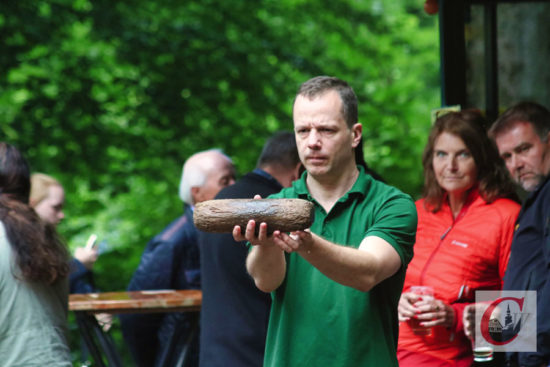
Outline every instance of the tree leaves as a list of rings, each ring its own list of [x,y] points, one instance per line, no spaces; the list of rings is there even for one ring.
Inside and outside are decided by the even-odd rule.
[[[96,267],[99,284],[104,291],[124,289],[147,241],[180,213],[182,205],[176,194],[182,163],[192,152],[218,146],[232,156],[241,174],[253,168],[265,139],[276,130],[292,130],[291,104],[299,84],[317,74],[334,75],[351,82],[360,100],[359,114],[364,125],[365,153],[368,163],[392,184],[417,197],[422,185],[420,157],[429,127],[429,111],[438,105],[438,47],[436,21],[424,14],[417,2],[381,0],[313,1],[304,0],[224,1],[154,1],[23,0],[0,3],[0,71],[0,111],[3,137],[23,150],[34,170],[50,174],[61,180],[67,191],[67,218],[59,229],[73,247],[83,244],[92,231],[108,242],[110,251],[102,256]]]

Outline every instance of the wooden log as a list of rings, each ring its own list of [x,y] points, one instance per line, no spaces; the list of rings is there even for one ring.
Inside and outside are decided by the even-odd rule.
[[[241,226],[241,230],[244,231],[249,220],[254,219],[257,224],[256,230],[261,222],[267,223],[269,235],[275,230],[279,230],[282,232],[289,232],[309,228],[313,222],[314,216],[314,210],[313,203],[300,199],[220,199],[218,200],[211,200],[198,203],[195,207],[193,216],[195,225],[201,231],[218,233],[231,232],[236,224]]]

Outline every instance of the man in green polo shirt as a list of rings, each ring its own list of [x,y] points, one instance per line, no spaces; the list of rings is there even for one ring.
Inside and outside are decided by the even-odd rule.
[[[293,115],[296,138],[300,158],[306,169],[300,180],[272,197],[283,198],[302,198],[313,202],[315,206],[315,220],[310,229],[287,234],[276,230],[268,237],[266,223],[259,223],[259,234],[255,235],[256,224],[252,219],[243,231],[237,225],[232,233],[237,241],[248,240],[253,245],[247,260],[247,268],[259,289],[272,293],[273,300],[268,329],[264,367],[316,366],[397,366],[396,351],[398,330],[397,307],[407,266],[413,255],[417,220],[415,207],[411,198],[394,188],[372,178],[355,162],[354,151],[362,137],[362,125],[357,122],[357,99],[351,87],[345,82],[336,78],[322,76],[311,79],[301,86],[294,102]]]

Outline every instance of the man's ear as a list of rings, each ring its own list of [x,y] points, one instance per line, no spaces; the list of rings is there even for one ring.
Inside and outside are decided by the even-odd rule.
[[[201,187],[197,186],[193,186],[192,188],[191,186],[191,195],[193,202],[193,204],[195,204],[201,201]]]
[[[352,147],[355,148],[358,146],[362,136],[362,125],[361,123],[357,123],[352,126],[351,131],[353,135],[352,136]]]

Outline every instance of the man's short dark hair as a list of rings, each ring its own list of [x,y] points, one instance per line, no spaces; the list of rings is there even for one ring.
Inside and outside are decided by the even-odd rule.
[[[335,77],[323,76],[317,76],[303,83],[298,90],[296,97],[303,96],[311,99],[333,90],[338,93],[342,101],[342,115],[350,128],[356,123],[358,122],[358,103],[356,94],[351,87],[344,81]]]
[[[550,111],[540,104],[533,102],[521,102],[509,108],[495,121],[489,130],[489,135],[493,140],[500,134],[505,132],[514,127],[517,122],[522,121],[531,123],[536,133],[542,141],[546,141],[550,130]]]
[[[285,168],[294,168],[300,161],[297,149],[294,132],[286,131],[281,131],[276,133],[270,138],[267,141],[264,145],[256,166],[260,168],[268,166],[279,166]]]

